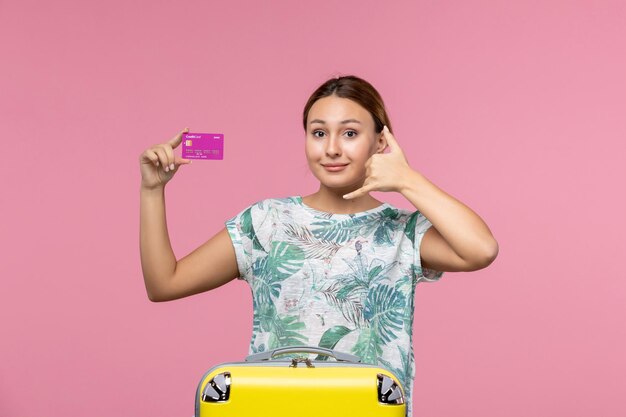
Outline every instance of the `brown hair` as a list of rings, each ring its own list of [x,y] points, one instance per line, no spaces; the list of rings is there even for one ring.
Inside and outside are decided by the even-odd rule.
[[[352,100],[364,107],[372,115],[375,125],[376,134],[382,132],[383,126],[386,125],[391,133],[393,133],[391,124],[384,105],[382,98],[376,89],[368,82],[354,75],[347,75],[329,79],[315,90],[308,100],[304,108],[303,115],[303,126],[306,133],[307,128],[306,124],[309,111],[313,104],[320,99],[334,94],[339,97]]]

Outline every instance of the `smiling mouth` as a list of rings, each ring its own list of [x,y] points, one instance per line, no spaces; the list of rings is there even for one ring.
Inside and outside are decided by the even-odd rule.
[[[330,164],[326,165],[322,164],[322,165],[325,169],[325,170],[333,172],[342,170],[349,164]]]
[[[344,163],[342,164],[321,164],[322,166],[329,167],[339,167],[348,165],[348,163]]]

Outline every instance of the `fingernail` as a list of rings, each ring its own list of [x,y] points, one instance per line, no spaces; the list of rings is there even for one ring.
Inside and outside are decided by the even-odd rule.
[[[175,165],[173,163],[170,165],[170,169],[173,170],[175,169]]]

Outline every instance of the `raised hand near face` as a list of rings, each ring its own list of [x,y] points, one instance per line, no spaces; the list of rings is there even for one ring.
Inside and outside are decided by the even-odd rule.
[[[412,170],[403,152],[395,138],[385,125],[382,132],[387,142],[390,152],[386,153],[377,153],[371,156],[367,161],[365,165],[366,169],[366,178],[362,187],[354,191],[343,196],[344,199],[352,199],[363,195],[372,191],[395,191],[400,192],[403,180]]]

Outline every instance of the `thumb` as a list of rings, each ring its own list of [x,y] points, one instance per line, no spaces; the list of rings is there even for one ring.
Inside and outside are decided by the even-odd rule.
[[[189,128],[187,126],[186,128],[179,132],[178,134],[168,141],[168,144],[174,148],[175,148],[181,143],[183,134],[189,132]]]
[[[385,139],[386,139],[388,147],[389,147],[390,151],[393,151],[400,146],[398,144],[394,136],[389,130],[386,125],[385,125],[382,132]]]
[[[176,167],[183,165],[191,164],[193,161],[189,159],[181,158],[182,157],[175,156],[175,158],[174,162]]]

